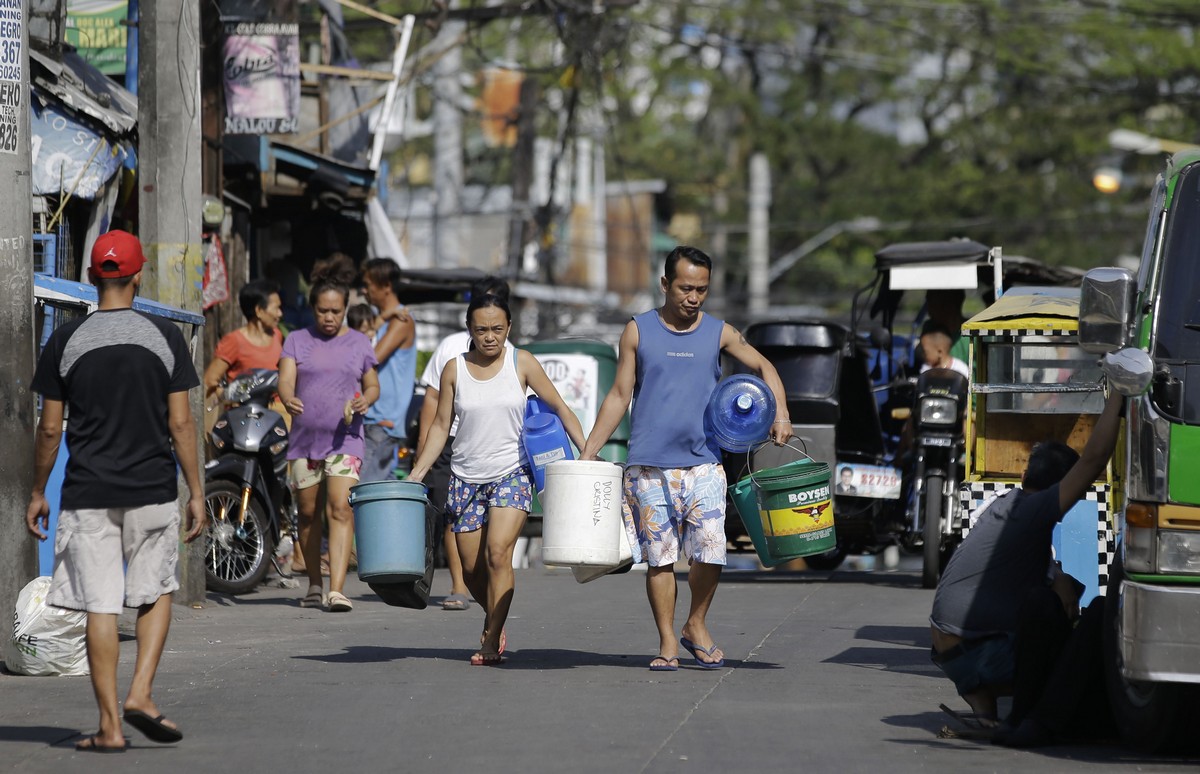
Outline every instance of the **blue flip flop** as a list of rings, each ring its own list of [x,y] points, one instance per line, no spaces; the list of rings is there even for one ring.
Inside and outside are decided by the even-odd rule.
[[[723,658],[715,661],[704,661],[699,656],[700,652],[711,658],[714,651],[718,649],[715,644],[710,648],[706,649],[697,645],[686,637],[681,637],[680,643],[695,659],[697,665],[702,668],[707,669],[717,669],[723,667],[725,662]]]
[[[649,671],[677,671],[679,668],[679,659],[675,657],[668,658],[660,656],[658,656],[650,662]],[[656,665],[654,661],[663,660],[665,663]]]

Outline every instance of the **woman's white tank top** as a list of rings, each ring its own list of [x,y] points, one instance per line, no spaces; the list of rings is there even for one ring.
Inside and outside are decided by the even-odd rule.
[[[459,425],[452,448],[451,471],[460,480],[476,484],[492,482],[501,479],[525,463],[525,455],[521,440],[526,402],[526,396],[515,367],[516,351],[511,345],[506,344],[501,367],[496,375],[486,380],[479,380],[472,376],[462,354],[456,357],[457,384],[455,389],[454,406]]]

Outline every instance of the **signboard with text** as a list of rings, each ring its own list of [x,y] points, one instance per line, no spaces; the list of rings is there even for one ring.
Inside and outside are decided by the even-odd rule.
[[[853,496],[880,499],[899,499],[901,495],[901,470],[887,466],[866,465],[854,462],[838,462],[834,477],[834,495]]]
[[[76,48],[83,58],[103,73],[110,75],[123,75],[126,69],[126,49],[128,34],[127,22],[128,0],[68,0],[66,23],[64,33],[65,41]]]
[[[24,24],[23,0],[0,0],[0,152],[16,154],[20,143],[20,123],[23,75],[22,60],[22,40]]]
[[[599,402],[598,387],[599,368],[596,358],[581,354],[537,353],[535,355],[562,398],[579,419],[585,434],[590,432],[595,420]]]
[[[128,153],[121,146],[109,144],[97,131],[69,117],[68,111],[62,110],[53,102],[41,106],[35,99],[31,113],[32,191],[34,195],[49,195],[60,196],[70,190],[74,198],[93,199],[104,185],[118,172]]]
[[[227,22],[224,26],[223,68],[226,103],[225,133],[230,134],[257,134],[292,133],[297,131],[300,105],[300,68],[298,24],[269,22]]]

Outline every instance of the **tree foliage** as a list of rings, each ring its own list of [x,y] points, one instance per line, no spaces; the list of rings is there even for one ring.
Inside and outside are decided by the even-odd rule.
[[[611,119],[613,159],[624,176],[665,178],[674,186],[678,208],[702,213],[710,236],[723,226],[733,235],[727,259],[735,276],[744,250],[746,172],[750,153],[764,151],[772,162],[772,255],[780,255],[832,223],[870,215],[886,225],[876,233],[839,237],[804,260],[786,276],[786,284],[809,291],[843,290],[866,278],[871,250],[889,242],[968,237],[1053,264],[1101,265],[1137,251],[1144,223],[1145,184],[1128,186],[1114,198],[1105,198],[1091,186],[1091,172],[1109,155],[1108,132],[1121,126],[1183,141],[1200,140],[1195,107],[1200,54],[1195,45],[1200,9],[1192,3],[1139,0],[711,0],[663,0],[638,7],[619,45],[597,58],[598,75]],[[1133,176],[1157,169],[1162,159],[1124,159]],[[714,206],[718,189],[730,197],[726,215]]]

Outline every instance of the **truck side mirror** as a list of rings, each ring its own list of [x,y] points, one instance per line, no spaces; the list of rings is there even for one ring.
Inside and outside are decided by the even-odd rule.
[[[1088,353],[1102,355],[1122,349],[1130,344],[1130,322],[1137,291],[1135,275],[1127,269],[1106,267],[1089,270],[1082,281],[1080,297],[1078,332],[1079,346]]]
[[[1111,387],[1123,396],[1130,397],[1142,394],[1149,388],[1154,372],[1154,361],[1147,352],[1136,348],[1127,348],[1104,355],[1101,363],[1101,369]]]

